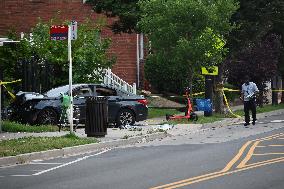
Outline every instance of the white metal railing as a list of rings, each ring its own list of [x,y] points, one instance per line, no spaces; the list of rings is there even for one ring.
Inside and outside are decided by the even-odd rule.
[[[105,74],[104,79],[104,84],[108,86],[109,86],[125,91],[126,93],[135,94],[135,96],[137,92],[136,87],[136,83],[133,83],[133,85],[131,85],[126,82],[113,73],[112,74],[111,69],[106,69],[104,70]]]

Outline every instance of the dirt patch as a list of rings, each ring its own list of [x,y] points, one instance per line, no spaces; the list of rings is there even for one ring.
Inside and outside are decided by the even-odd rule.
[[[153,97],[145,97],[147,98],[148,104],[150,107],[167,108],[179,108],[186,107],[184,106],[186,105],[182,104],[172,101],[160,96],[153,96],[155,97],[151,96]]]

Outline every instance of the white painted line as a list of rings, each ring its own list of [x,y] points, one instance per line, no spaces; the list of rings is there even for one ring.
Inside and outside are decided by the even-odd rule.
[[[271,121],[271,123],[279,123],[284,122],[284,120],[275,120]]]
[[[37,162],[32,162],[29,164],[34,165],[60,165],[64,163],[51,163]]]
[[[274,147],[284,147],[284,145],[269,145],[267,146]]]
[[[39,160],[34,160],[31,162],[40,162],[44,160],[41,159],[37,159]]]
[[[16,177],[24,177],[33,176],[31,175],[11,175],[9,176]]]
[[[63,164],[59,166],[48,169],[37,173],[32,174],[33,176],[37,176],[43,174],[57,169],[60,168],[73,164],[86,159],[90,157],[97,156],[107,152],[111,150],[112,149],[107,149],[105,150],[100,152],[92,155],[81,157],[83,158],[79,158],[73,161]]]
[[[4,176],[0,176],[0,178],[6,177]]]

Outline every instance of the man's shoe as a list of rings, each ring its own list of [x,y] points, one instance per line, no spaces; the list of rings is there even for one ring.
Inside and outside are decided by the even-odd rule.
[[[250,125],[250,123],[245,123],[244,126],[246,126]]]
[[[255,125],[257,119],[256,119],[252,121],[252,124]]]

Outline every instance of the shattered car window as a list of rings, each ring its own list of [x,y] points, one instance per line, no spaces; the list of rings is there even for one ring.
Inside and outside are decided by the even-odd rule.
[[[60,97],[61,95],[61,93],[66,94],[69,92],[69,85],[64,85],[66,86],[62,86],[60,87],[54,88],[46,92],[44,95],[48,97]],[[74,84],[76,85],[72,85],[72,86],[73,91],[76,87],[80,87],[80,84]]]
[[[67,94],[69,90],[69,85],[64,85],[66,86],[57,87],[59,88],[54,88],[46,92],[45,95],[48,97],[58,97],[62,94],[59,93],[62,93]]]

